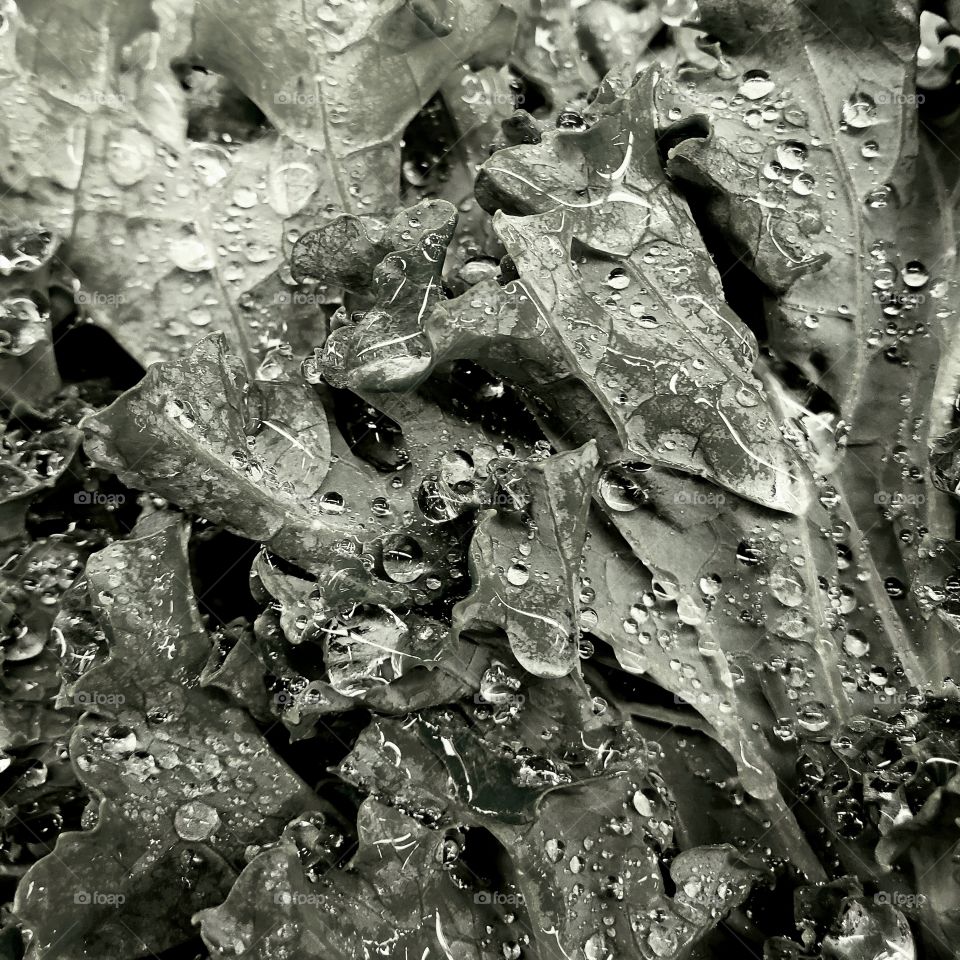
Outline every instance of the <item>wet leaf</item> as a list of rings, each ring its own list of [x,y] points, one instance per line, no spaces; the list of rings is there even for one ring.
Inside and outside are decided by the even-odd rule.
[[[506,465],[497,480],[497,511],[487,512],[479,519],[470,548],[471,577],[476,589],[454,609],[454,628],[458,633],[490,625],[505,630],[515,657],[524,668],[536,676],[563,676],[576,664],[576,642],[579,630],[578,563],[586,530],[586,516],[596,463],[596,446],[589,444],[572,453],[560,454],[520,470]]]
[[[877,960],[884,957],[892,957],[898,960],[912,960],[916,955],[912,935],[906,919],[899,910],[887,903],[872,904],[864,898],[851,899],[844,904],[838,934],[824,939],[823,956],[832,960]]]
[[[51,263],[59,245],[60,239],[36,223],[0,224],[0,399],[6,408],[18,412],[34,412],[46,406],[60,388],[61,383],[52,345],[52,327],[49,306]]]
[[[716,58],[709,67],[693,68],[681,65],[663,76],[657,90],[659,124],[664,137],[678,141],[669,152],[668,173],[706,193],[703,209],[737,254],[778,297],[769,304],[768,321],[777,351],[797,364],[834,396],[844,413],[849,414],[865,387],[865,366],[873,349],[868,340],[884,258],[870,262],[870,250],[885,236],[891,213],[898,208],[916,151],[915,71],[916,21],[911,7],[894,2],[845,4],[789,2],[775,23],[758,3],[705,0],[699,4],[698,24],[712,37],[707,50]]]
[[[89,707],[73,733],[70,750],[79,777],[99,806],[94,829],[62,835],[52,855],[33,865],[19,889],[15,910],[29,934],[28,956],[84,957],[94,950],[99,956],[119,958],[164,950],[190,938],[190,914],[223,898],[231,886],[248,844],[272,839],[295,812],[311,807],[314,795],[271,751],[245,712],[229,707],[219,695],[195,686],[210,647],[192,596],[186,554],[186,527],[177,518],[157,514],[129,541],[106,548],[91,559],[86,570],[91,601],[110,640],[109,660],[86,673],[73,687],[73,700]],[[65,869],[73,879],[67,899],[60,883]]]
[[[560,129],[545,136],[540,144],[517,146],[499,152],[484,165],[477,187],[489,207],[498,206],[497,230],[520,272],[521,283],[560,342],[569,370],[585,382],[616,426],[625,448],[639,458],[694,473],[774,509],[801,512],[805,506],[803,477],[773,421],[762,390],[751,371],[758,355],[754,337],[722,303],[718,277],[684,204],[669,188],[654,149],[652,77],[648,74],[623,91],[608,83],[593,103],[590,128],[580,131]]]
[[[320,152],[336,206],[350,212],[377,212],[399,183],[399,140],[404,127],[450,71],[497,42],[511,42],[516,16],[497,0],[470,0],[451,11],[451,20],[423,15],[424,4],[364,1],[359,4],[305,8],[291,1],[263,16],[263,29],[250,37],[245,21],[248,15],[226,0],[199,0],[194,38],[196,49],[208,66],[230,76],[266,114],[275,127],[299,145]]]
[[[316,879],[307,873],[292,841],[281,842],[256,857],[243,872],[223,905],[198,914],[204,940],[214,957],[269,958],[281,951],[292,960],[317,956],[360,956],[371,950],[399,950],[409,955],[436,954],[483,960],[503,957],[501,943],[511,932],[494,903],[499,895],[509,902],[510,893],[457,885],[450,868],[458,853],[458,842],[371,798],[361,805],[358,822],[360,848],[349,863]]]
[[[369,310],[333,331],[326,341],[319,371],[331,386],[351,389],[360,393],[371,390],[398,390],[415,383],[427,369],[430,359],[425,350],[421,324],[422,318],[430,313],[442,297],[441,275],[446,248],[452,237],[456,221],[456,209],[446,201],[423,202],[407,210],[407,225],[398,238],[402,245],[384,257],[373,272],[374,302]]]
[[[440,826],[447,823],[484,825],[501,843],[511,859],[539,950],[604,957],[614,944],[631,943],[641,956],[676,956],[725,912],[738,904],[749,890],[751,871],[736,863],[732,848],[698,848],[681,854],[670,868],[679,891],[673,899],[664,896],[657,855],[671,846],[672,828],[669,810],[621,718],[589,705],[582,682],[572,678],[532,682],[528,695],[516,695],[516,717],[491,728],[478,712],[470,726],[451,712],[432,712],[402,725],[379,722],[367,730],[340,770],[346,777],[370,790],[375,785],[406,812]],[[531,728],[552,705],[553,729],[585,722],[591,733],[578,757],[556,758],[542,740],[534,752]],[[515,738],[531,741],[531,747],[516,749]]]
[[[306,384],[249,382],[239,361],[226,353],[223,337],[204,338],[186,360],[153,366],[138,386],[84,424],[88,453],[101,465],[110,467],[134,484],[151,485],[183,507],[196,509],[216,496],[221,506],[203,509],[208,519],[263,542],[307,567],[320,560],[322,536],[336,530],[336,521],[324,520],[320,490],[331,465],[330,435],[325,408]]]
[[[0,495],[0,544],[23,537],[26,513],[31,503],[40,493],[53,487],[69,467],[80,446],[81,434],[74,426],[64,426],[44,432],[26,430],[13,422],[5,420],[0,424],[4,430],[0,440],[0,471],[3,477],[3,491]]]

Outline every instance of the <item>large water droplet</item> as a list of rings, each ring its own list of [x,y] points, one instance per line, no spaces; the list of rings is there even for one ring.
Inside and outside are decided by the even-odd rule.
[[[495,705],[505,705],[517,700],[521,683],[518,677],[511,673],[501,661],[494,661],[481,677],[479,691],[480,697],[488,703]]]
[[[660,9],[661,20],[664,24],[671,27],[678,27],[687,21],[694,20],[698,14],[698,5],[696,0],[668,0]]]
[[[798,607],[804,600],[804,583],[798,570],[785,560],[781,560],[775,566],[769,577],[769,588],[772,595],[782,604],[788,607]]]
[[[793,171],[799,171],[805,166],[808,154],[808,149],[805,144],[795,140],[788,140],[778,145],[776,149],[777,160],[783,169]]]
[[[902,277],[904,284],[912,289],[917,289],[921,288],[927,284],[929,280],[929,274],[924,264],[919,261],[910,261],[904,267],[902,273]]]
[[[741,83],[738,89],[739,94],[749,100],[754,101],[764,98],[775,89],[775,83],[765,71],[757,69],[745,72]]]
[[[194,233],[185,233],[170,242],[169,247],[170,258],[177,267],[187,272],[195,273],[212,269],[214,265],[213,253],[202,239]]]
[[[857,130],[869,128],[877,123],[879,119],[875,101],[870,95],[858,91],[851,95],[843,104],[841,108],[841,118],[851,128]]]
[[[608,507],[617,512],[631,512],[649,502],[649,495],[641,480],[643,474],[649,470],[649,464],[639,463],[616,464],[605,470],[601,476],[598,487],[600,495]]]
[[[424,572],[426,568],[423,550],[419,542],[412,537],[404,535],[394,535],[389,537],[384,541],[382,557],[384,571],[388,578],[397,583],[410,583],[418,579]]]
[[[174,818],[174,824],[176,832],[182,839],[190,841],[199,841],[207,839],[217,828],[220,823],[220,816],[216,810],[202,801],[189,801],[177,809]]]
[[[108,174],[115,183],[124,187],[131,186],[143,180],[153,165],[155,157],[155,147],[149,136],[135,129],[129,128],[122,130],[111,139],[106,149],[105,163]]]

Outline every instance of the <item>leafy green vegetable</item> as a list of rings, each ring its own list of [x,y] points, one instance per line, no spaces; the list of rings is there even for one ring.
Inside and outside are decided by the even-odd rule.
[[[157,514],[145,521],[132,540],[100,550],[87,564],[89,598],[109,638],[109,657],[72,684],[72,702],[88,707],[71,736],[71,754],[82,781],[97,804],[93,829],[63,836],[51,856],[32,867],[19,889],[16,909],[29,934],[29,956],[47,956],[53,948],[62,957],[83,957],[93,950],[135,955],[163,950],[184,940],[193,911],[221,900],[229,890],[247,844],[269,837],[296,812],[313,806],[313,793],[272,753],[247,715],[195,685],[209,648],[190,588],[186,551],[187,528],[176,518]],[[52,912],[46,908],[65,869],[78,892]]]
[[[497,512],[487,512],[477,523],[471,544],[470,561],[475,590],[453,610],[454,632],[479,628],[488,623],[505,629],[514,655],[523,668],[537,676],[563,676],[576,664],[579,620],[579,567],[596,464],[596,450],[589,444],[574,453],[560,454],[519,471],[506,465],[497,477]]]
[[[916,152],[915,70],[916,26],[913,10],[896,2],[843,4],[787,2],[781,19],[771,20],[760,3],[705,0],[699,6],[698,24],[710,35],[714,62],[704,69],[677,68],[658,86],[658,115],[667,138],[675,127],[684,139],[669,152],[668,172],[706,191],[705,212],[762,282],[779,296],[771,300],[768,315],[775,346],[836,397],[845,413],[852,409],[865,385],[869,323],[874,288],[861,262],[887,234],[889,218],[909,180],[909,160]]]
[[[232,0],[26,1],[1,4],[0,223],[0,522],[0,954],[13,960],[391,957],[401,960],[689,960],[746,954],[772,960],[952,958],[957,914],[960,420],[956,264],[960,155],[956,10],[894,3],[726,0],[370,0],[240,5]]]
[[[773,423],[761,389],[750,372],[757,355],[755,341],[743,324],[722,303],[716,274],[687,211],[670,191],[653,147],[652,77],[648,76],[619,95],[612,82],[602,87],[591,107],[594,112],[589,130],[551,132],[538,144],[502,150],[484,165],[478,187],[493,205],[519,217],[499,215],[497,229],[521,274],[521,279],[559,342],[572,369],[585,381],[618,428],[625,449],[636,456],[705,476],[751,499],[777,509],[800,511],[805,505],[803,481],[794,458]],[[608,291],[627,291],[614,300]]]
[[[358,812],[359,850],[346,867],[328,872],[318,883],[312,883],[291,837],[256,856],[240,877],[223,906],[199,913],[204,939],[214,957],[269,958],[280,952],[292,958],[319,956],[361,956],[371,951],[400,949],[410,955],[432,954],[482,958],[500,958],[502,949],[491,933],[497,929],[502,938],[510,933],[509,925],[496,914],[494,893],[457,884],[450,870],[450,858],[456,856],[459,841],[431,830],[397,810],[367,798]],[[518,895],[496,892],[505,899]]]

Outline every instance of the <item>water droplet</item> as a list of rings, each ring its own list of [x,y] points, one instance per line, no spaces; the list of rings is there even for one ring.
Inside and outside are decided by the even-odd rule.
[[[763,172],[764,178],[774,182],[779,181],[783,173],[783,169],[780,164],[774,161],[772,161],[764,165]]]
[[[423,550],[419,542],[411,536],[396,534],[385,539],[383,547],[382,558],[384,571],[388,578],[397,583],[410,583],[418,579],[424,572],[426,568]]]
[[[807,145],[795,140],[788,140],[778,145],[776,149],[777,161],[784,170],[799,171],[806,165],[808,153]]]
[[[128,187],[142,181],[153,165],[156,153],[154,145],[150,137],[144,133],[132,128],[126,128],[111,138],[106,148],[105,165],[109,176],[118,186]]]
[[[864,656],[869,653],[870,645],[862,633],[855,630],[850,630],[844,638],[843,645],[845,652],[852,656],[859,658]]]
[[[561,839],[551,839],[546,839],[545,846],[545,853],[548,860],[552,863],[558,863],[563,857],[565,849],[565,842]]]
[[[919,261],[910,261],[904,267],[902,273],[902,278],[905,285],[912,289],[917,289],[921,288],[927,284],[929,280],[929,273],[923,264]]]
[[[649,470],[649,464],[639,463],[616,464],[606,469],[599,480],[598,489],[601,497],[608,507],[617,512],[631,512],[646,504],[649,500],[649,495],[641,480],[643,473]]]
[[[519,587],[525,585],[529,580],[530,576],[529,569],[523,564],[518,562],[511,565],[508,569],[506,575],[507,580],[511,585]]]
[[[792,722],[787,718],[778,718],[773,725],[773,731],[775,736],[783,742],[788,742],[794,740],[796,735]]]
[[[556,120],[556,127],[563,130],[584,130],[588,128],[588,123],[580,113],[572,110],[564,110],[559,113]]]
[[[206,144],[194,144],[190,156],[190,163],[200,184],[207,188],[215,186],[227,177],[231,163],[229,155],[222,147]]]
[[[214,265],[214,258],[212,252],[201,238],[194,233],[184,232],[177,238],[170,241],[169,248],[170,259],[181,270],[192,273],[201,272],[212,269]]]
[[[801,705],[798,711],[797,723],[802,729],[810,733],[819,733],[828,727],[830,723],[830,714],[824,703],[817,701],[809,701]]]
[[[336,515],[342,514],[345,509],[345,502],[343,496],[336,492],[330,491],[322,495],[319,501],[322,512],[327,514]]]
[[[134,731],[125,725],[117,723],[110,726],[104,736],[104,750],[111,756],[118,758],[130,755],[137,749],[138,743],[137,737]]]
[[[234,190],[232,197],[232,202],[242,209],[249,209],[257,205],[259,201],[256,191],[249,187],[243,186]]]
[[[809,173],[801,172],[793,180],[791,186],[794,193],[801,196],[806,196],[812,194],[815,184],[815,180]]]
[[[496,705],[505,705],[517,701],[521,683],[520,679],[507,669],[501,661],[494,661],[483,674],[480,681],[479,692],[480,697],[488,703]]]
[[[634,808],[641,816],[650,817],[653,815],[654,811],[653,805],[647,796],[640,790],[638,790],[633,794],[632,801]]]
[[[867,196],[867,205],[872,209],[884,209],[893,199],[894,195],[893,188],[888,184],[884,184],[870,191]]]
[[[789,607],[797,607],[803,602],[805,590],[802,578],[797,570],[785,560],[779,560],[775,566],[769,577],[769,588],[772,595],[783,605]]]
[[[879,119],[875,100],[869,95],[862,92],[854,92],[843,104],[841,108],[841,118],[847,126],[856,130],[865,129],[875,125]]]
[[[741,83],[738,89],[739,94],[749,100],[755,101],[767,96],[775,89],[775,83],[765,71],[757,69],[745,72]]]
[[[737,549],[736,557],[738,561],[747,566],[756,566],[760,564],[764,561],[765,553],[763,545],[761,541],[754,539],[747,539],[740,542]]]
[[[883,584],[885,590],[890,597],[894,599],[902,598],[906,592],[906,588],[901,580],[895,577],[889,577],[884,579]]]
[[[299,212],[307,203],[316,191],[318,184],[318,177],[316,169],[304,163],[292,162],[280,166],[270,172],[268,179],[268,200],[274,210],[283,217],[289,217]]]
[[[622,267],[617,267],[612,270],[608,276],[606,282],[609,287],[615,290],[622,290],[627,288],[631,282],[629,274]]]
[[[606,943],[606,938],[602,932],[597,932],[588,938],[583,946],[583,952],[586,960],[607,960],[609,955]]]
[[[807,113],[802,109],[795,107],[790,107],[784,110],[784,119],[792,126],[800,128],[806,128],[808,121]]]
[[[717,574],[708,574],[700,579],[699,584],[701,592],[708,596],[716,596],[722,590],[722,580]]]
[[[189,801],[178,808],[174,817],[174,824],[176,832],[182,839],[190,841],[199,841],[207,839],[218,827],[220,823],[220,817],[217,811],[202,801]]]

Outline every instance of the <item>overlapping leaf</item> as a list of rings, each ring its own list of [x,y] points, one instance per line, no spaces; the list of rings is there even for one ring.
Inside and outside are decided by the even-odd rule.
[[[110,639],[109,660],[84,674],[72,689],[74,699],[90,707],[74,731],[70,750],[79,776],[98,804],[95,828],[62,835],[52,853],[32,867],[19,889],[15,910],[29,933],[28,957],[80,958],[91,954],[119,958],[167,949],[190,938],[190,914],[225,897],[249,843],[271,840],[294,814],[314,804],[313,793],[274,755],[246,714],[228,706],[216,695],[195,686],[209,649],[192,595],[185,549],[187,530],[179,519],[158,514],[129,541],[111,546],[90,559],[87,570],[90,599]],[[71,879],[68,892],[61,881],[65,872]]]
[[[955,548],[957,362],[952,344],[956,137],[944,119],[914,165],[913,28],[910,5],[702,0],[699,23],[713,34],[693,48],[692,3],[400,0],[243,7],[229,0],[155,0],[97,7],[70,1],[12,7],[0,30],[10,76],[0,99],[0,174],[16,224],[0,236],[0,281],[8,330],[0,374],[19,471],[3,517],[24,554],[5,568],[4,809],[3,878],[48,850],[64,816],[75,826],[80,787],[93,798],[82,825],[25,875],[16,903],[34,959],[174,952],[200,931],[213,956],[578,957],[688,958],[748,947],[772,957],[854,957],[947,955],[956,926],[949,852],[957,839],[953,730],[960,567]],[[100,319],[141,360],[179,356],[84,424],[91,458],[147,494],[109,518],[100,536],[122,536],[139,508],[149,514],[70,585],[55,550],[66,524],[63,475],[77,407],[104,389],[61,384],[53,363],[52,326],[71,315],[71,293],[80,319]],[[249,596],[186,561],[185,530],[159,497],[261,545]],[[76,270],[58,310],[46,311],[43,267],[55,250]],[[279,723],[269,742],[319,784],[310,790],[274,756],[259,730]],[[208,640],[188,582],[192,571],[216,629]],[[951,95],[946,62],[934,78],[945,117]],[[74,723],[72,781],[61,736]],[[29,547],[28,531],[57,531]]]
[[[749,887],[751,871],[737,862],[731,848],[696,848],[674,860],[671,871],[679,889],[675,898],[665,896],[657,856],[670,845],[672,825],[663,803],[627,728],[610,737],[623,720],[594,706],[591,720],[583,682],[571,678],[532,683],[513,718],[499,732],[477,717],[473,726],[451,711],[426,714],[405,725],[379,723],[368,729],[341,769],[349,779],[392,799],[401,809],[442,826],[448,823],[485,826],[503,845],[515,868],[538,949],[547,952],[557,949],[569,956],[604,956],[617,945],[629,944],[642,956],[677,957],[725,912],[741,901]],[[558,754],[544,736],[535,748],[541,716],[554,718],[550,726],[559,734],[571,723],[585,727],[584,749]]]
[[[469,549],[473,591],[453,612],[454,630],[482,629],[485,623],[505,629],[514,655],[524,668],[536,676],[563,676],[576,664],[579,629],[579,566],[585,535],[590,492],[596,467],[596,447],[590,443],[577,451],[552,457],[499,479],[498,510],[480,517]]]
[[[776,19],[759,3],[706,0],[699,4],[698,23],[710,36],[711,68],[681,66],[664,76],[657,90],[659,125],[668,138],[683,139],[671,150],[667,172],[705,192],[704,210],[736,252],[778,297],[768,311],[772,338],[778,349],[830,392],[849,415],[864,388],[865,365],[873,348],[870,342],[875,283],[887,272],[885,256],[869,259],[910,179],[910,164],[916,152],[915,70],[916,24],[912,6],[895,2],[833,4],[826,0],[787,2]]]
[[[88,17],[81,4],[71,2],[45,14],[29,6],[12,17],[3,42],[15,72],[2,100],[4,181],[14,193],[11,211],[28,219],[41,219],[70,241],[69,261],[85,286],[87,312],[112,331],[134,356],[146,363],[179,355],[207,330],[222,329],[242,358],[261,350],[275,333],[277,298],[261,303],[262,285],[282,266],[284,237],[303,209],[380,212],[394,200],[399,182],[399,139],[434,84],[487,44],[511,42],[516,16],[497,0],[473,0],[459,9],[448,29],[407,2],[364,2],[363,7],[306,9],[295,3],[263,14],[260,32],[249,36],[248,12],[221,0],[140,0],[99,5],[96,17]],[[197,63],[249,97],[248,114],[260,110],[271,122],[238,135],[227,125],[214,143],[192,139],[192,104],[170,65]]]
[[[517,146],[499,152],[485,164],[477,187],[489,207],[501,207],[496,227],[520,272],[521,281],[559,341],[570,369],[586,383],[617,427],[625,448],[636,456],[703,476],[752,500],[777,509],[801,512],[806,503],[804,476],[781,437],[751,368],[757,357],[755,338],[722,302],[717,275],[684,205],[670,190],[656,155],[652,111],[652,77],[648,74],[619,95],[612,84],[605,85],[594,102],[589,130],[551,132],[538,144]]]
[[[281,952],[292,960],[323,956],[361,956],[373,954],[392,957],[443,955],[482,960],[495,960],[516,943],[516,930],[525,930],[528,924],[514,917],[509,925],[495,905],[495,896],[516,902],[516,894],[470,887],[450,870],[459,849],[458,841],[370,798],[362,804],[358,817],[360,848],[349,864],[311,882],[300,859],[297,846],[288,840],[258,855],[243,872],[223,905],[198,914],[204,939],[215,958],[239,957],[248,960],[266,960]]]

